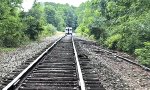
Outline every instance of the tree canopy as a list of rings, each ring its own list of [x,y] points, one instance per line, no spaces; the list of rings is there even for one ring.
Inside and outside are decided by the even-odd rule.
[[[149,11],[150,5],[150,1],[148,0],[91,0],[81,4],[77,11],[79,28],[78,26],[76,32],[80,33],[85,36],[92,36],[97,40],[103,45],[111,49],[115,49],[133,54],[134,53],[140,58],[140,62],[145,65],[148,66],[150,65],[150,44],[149,46],[150,40],[150,9]]]
[[[63,5],[64,4],[58,4],[47,2],[43,3],[37,2],[35,2],[33,6],[28,12],[24,12],[21,6],[22,0],[1,0],[0,7],[0,46],[5,47],[16,47],[22,44],[27,41],[32,40],[36,40],[40,37],[41,37],[54,34],[56,30],[61,31],[63,31],[67,25],[68,26],[75,28],[73,29],[75,30],[77,26],[77,17],[75,13],[75,7],[71,6],[67,4]]]

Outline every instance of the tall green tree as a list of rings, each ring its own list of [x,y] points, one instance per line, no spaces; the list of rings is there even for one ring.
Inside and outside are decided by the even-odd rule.
[[[144,44],[150,41],[150,31],[149,26],[150,22],[150,9],[149,11],[150,5],[150,1],[148,0],[92,0],[81,4],[77,11],[79,28],[78,26],[77,31],[83,35],[90,36],[95,36],[93,37],[101,43],[101,44],[106,46],[111,49],[115,49],[133,54],[136,50],[137,55],[144,61],[146,61],[146,65],[150,65],[150,64],[147,64],[149,58],[148,58],[147,54],[150,53],[148,50],[149,44]],[[145,51],[145,55],[141,54]]]
[[[77,25],[77,18],[76,11],[75,13],[76,8],[72,6],[67,5],[69,4],[62,5],[64,4],[57,4],[49,2],[45,3],[44,2],[45,8],[46,18],[47,22],[55,26],[56,28],[57,26],[57,29],[61,31],[65,29],[64,28],[68,26],[69,27],[73,27],[74,31],[76,29]]]
[[[30,12],[27,12],[24,16],[24,22],[26,22],[27,30],[26,28],[25,33],[31,40],[35,40],[39,37],[40,33],[44,30],[43,28],[44,24],[46,24],[43,17],[44,15],[43,16],[44,11],[42,7],[41,7],[39,3],[34,3],[36,4],[32,7],[33,8],[28,11]]]
[[[0,46],[9,47],[15,47],[21,44],[22,42],[23,44],[23,39],[24,41],[26,37],[23,32],[25,28],[25,27],[19,16],[20,14],[19,12],[21,5],[22,0],[17,0],[13,1],[9,0],[1,0],[0,7]]]

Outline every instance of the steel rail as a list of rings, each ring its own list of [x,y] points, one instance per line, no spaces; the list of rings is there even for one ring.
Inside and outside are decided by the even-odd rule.
[[[112,52],[108,50],[100,48],[102,49],[100,50],[102,50],[107,53],[114,55],[114,56],[124,60],[125,61],[137,66],[141,68],[146,71],[149,71],[150,73],[150,68],[140,64],[129,59],[119,55],[115,53],[115,54]],[[79,39],[82,40],[84,39]]]
[[[104,49],[100,49],[103,50],[103,51],[108,53],[113,55],[114,55],[114,56],[124,60],[125,61],[135,65],[142,68],[143,69],[147,71],[150,71],[150,68],[147,67],[139,64],[129,59],[124,57],[117,54],[115,54],[112,52]]]
[[[77,67],[78,74],[79,78],[79,84],[81,88],[81,90],[86,90],[85,87],[85,82],[84,82],[82,73],[79,61],[76,49],[73,37],[72,35],[72,42],[75,56]]]
[[[23,78],[26,73],[32,68],[33,68],[33,66],[37,64],[37,63],[42,57],[48,53],[48,51],[52,49],[63,37],[66,37],[64,36],[62,37],[56,41],[48,48],[35,60],[25,69],[14,79],[5,87],[1,90],[13,90],[16,85],[21,79],[22,78]]]

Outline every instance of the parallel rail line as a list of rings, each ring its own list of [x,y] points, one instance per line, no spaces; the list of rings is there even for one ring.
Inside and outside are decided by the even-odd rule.
[[[132,64],[142,68],[143,70],[150,71],[150,68],[147,67],[138,63],[133,61],[129,59],[119,55],[115,53],[115,54],[112,52],[104,49],[100,49],[107,53],[112,54],[112,55],[121,59]]]
[[[100,48],[100,51],[102,51],[112,55],[115,57],[119,58],[127,62],[137,66],[141,68],[146,71],[150,71],[150,68],[140,64],[132,60],[117,54],[104,48],[105,49]],[[96,52],[99,51],[98,49]],[[78,39],[81,40],[83,39]]]

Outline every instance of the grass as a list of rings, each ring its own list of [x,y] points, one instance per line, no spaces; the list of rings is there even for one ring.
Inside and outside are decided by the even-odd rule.
[[[7,52],[15,51],[18,47],[14,48],[1,47],[0,48],[0,53],[9,53]],[[57,36],[61,35],[59,36],[64,35],[64,32],[59,32],[58,30],[55,34],[50,36],[50,37],[53,36],[57,35]],[[29,41],[31,40],[27,41],[24,43],[22,43],[24,44],[20,46],[20,47],[26,45],[30,44],[30,43],[34,41]],[[40,39],[35,41],[40,41],[41,38],[45,38],[46,37],[40,37]]]
[[[83,38],[88,40],[95,41],[97,40],[95,40],[93,35],[90,36],[86,35],[82,35],[79,33],[75,33],[75,36]]]
[[[58,31],[57,30],[55,35],[65,35],[65,32]]]
[[[16,48],[10,48],[0,47],[0,52],[8,52],[16,50]]]

